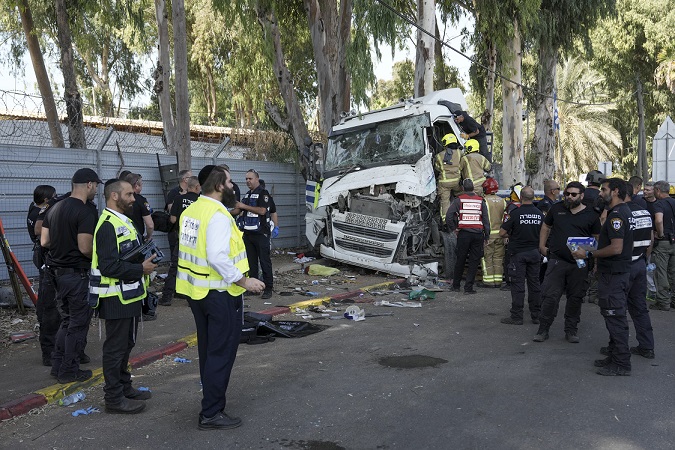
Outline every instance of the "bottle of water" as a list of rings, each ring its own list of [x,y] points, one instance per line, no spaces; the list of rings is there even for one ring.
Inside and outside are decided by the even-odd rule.
[[[583,268],[587,265],[585,260],[583,259],[576,259],[576,263],[578,267],[579,268]]]
[[[76,403],[85,399],[86,397],[85,393],[83,391],[79,391],[79,392],[74,393],[67,396],[62,399],[59,400],[59,405],[63,406],[67,406]]]

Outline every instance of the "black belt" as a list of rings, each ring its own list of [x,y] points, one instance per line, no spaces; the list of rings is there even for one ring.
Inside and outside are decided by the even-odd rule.
[[[89,271],[89,269],[77,268],[52,268],[53,272],[54,272],[55,276],[59,277],[64,275],[76,273],[79,274],[87,274]]]

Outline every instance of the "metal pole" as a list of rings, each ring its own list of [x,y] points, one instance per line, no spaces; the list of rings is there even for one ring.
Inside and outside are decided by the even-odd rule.
[[[97,173],[100,179],[102,170],[102,153],[103,149],[107,143],[111,136],[114,130],[112,126],[107,128],[107,132],[103,139],[97,148],[96,152],[97,158]],[[103,197],[104,193],[102,187],[98,189],[97,196],[97,205],[100,213],[105,207],[103,201]]]
[[[217,166],[216,162],[218,157],[223,150],[228,146],[231,141],[231,139],[228,135],[219,146],[216,150],[213,157],[212,158],[212,164]]]

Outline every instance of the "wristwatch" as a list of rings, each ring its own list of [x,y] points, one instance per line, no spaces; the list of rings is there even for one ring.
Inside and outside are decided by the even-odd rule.
[[[587,251],[586,254],[586,256],[588,259],[593,258],[593,252],[591,251]]]

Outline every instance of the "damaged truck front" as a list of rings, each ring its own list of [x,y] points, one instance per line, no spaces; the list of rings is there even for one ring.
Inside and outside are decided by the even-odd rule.
[[[433,156],[442,150],[441,138],[448,133],[454,133],[462,143],[460,132],[453,119],[453,113],[468,109],[463,95],[458,88],[435,92],[425,97],[403,101],[391,107],[358,115],[346,115],[332,130],[321,163],[322,181],[309,184],[308,203],[310,209],[306,217],[306,234],[311,244],[319,247],[322,256],[349,264],[403,276],[435,277],[439,275],[439,264],[445,268],[452,265],[443,248],[451,243],[453,236],[443,232],[436,193],[436,179],[433,166]]]

